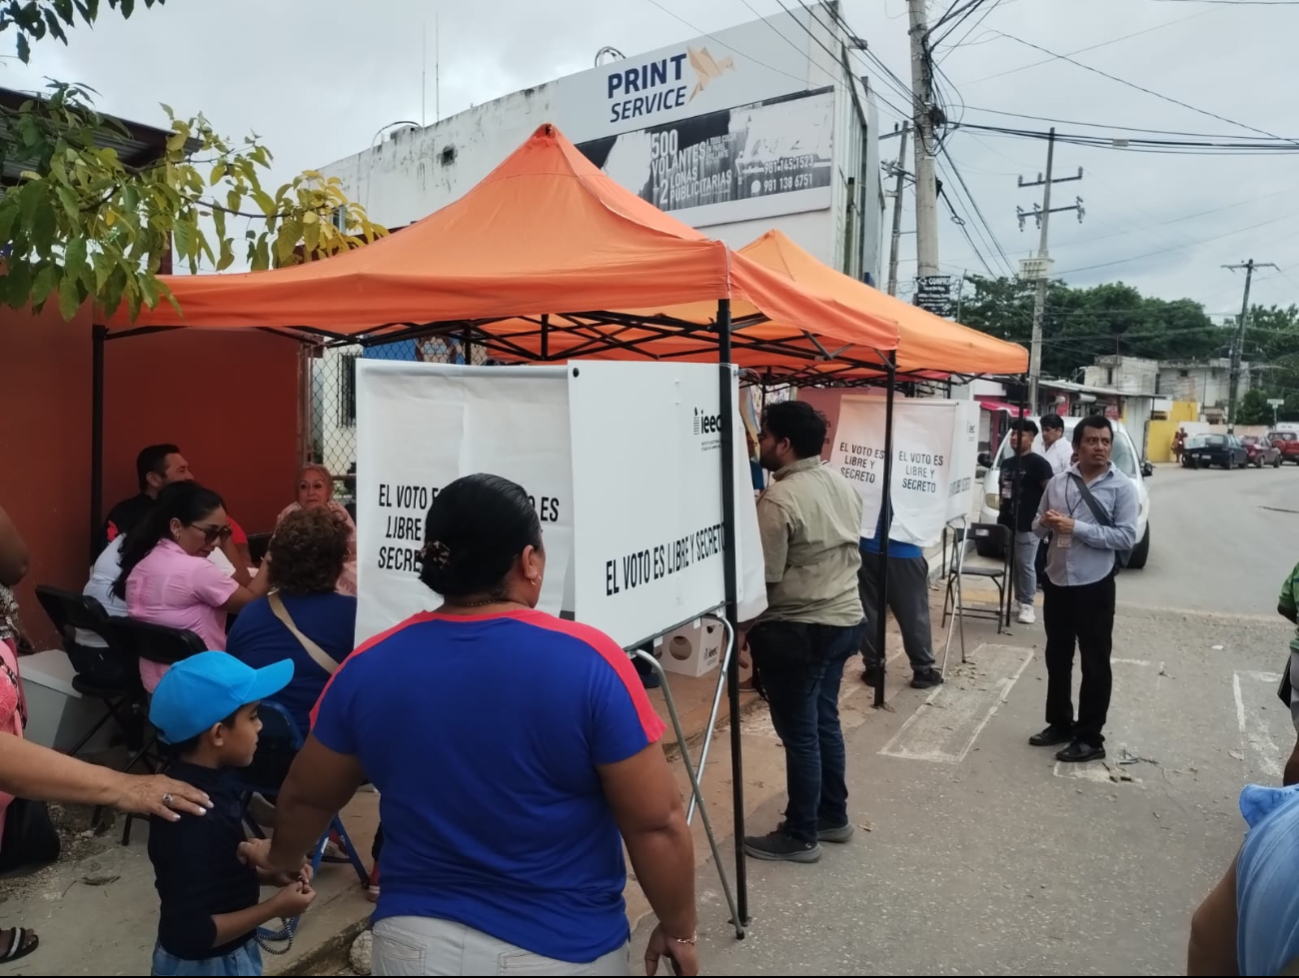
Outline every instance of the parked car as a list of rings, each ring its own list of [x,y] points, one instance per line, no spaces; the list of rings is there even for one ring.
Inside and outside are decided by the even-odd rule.
[[[1248,453],[1248,463],[1262,469],[1266,465],[1275,468],[1279,467],[1281,463],[1281,452],[1269,438],[1257,436],[1244,436],[1242,440]]]
[[[1269,432],[1268,438],[1280,451],[1281,462],[1293,462],[1299,465],[1299,434],[1291,430]]]
[[[1149,520],[1151,498],[1144,480],[1153,475],[1153,466],[1148,462],[1139,462],[1139,456],[1129,435],[1121,422],[1113,421],[1115,434],[1111,460],[1118,470],[1135,482],[1138,490],[1137,545],[1133,551],[1127,567],[1134,570],[1143,568],[1147,564],[1151,543]],[[1011,454],[1007,435],[1003,439],[995,458],[986,452],[978,460],[986,469],[979,520],[985,523],[997,523],[1000,507],[1000,463]],[[1000,549],[995,542],[976,539],[976,549],[981,556],[1001,557]],[[1074,428],[1080,419],[1076,417],[1064,417],[1065,438],[1072,442]],[[1044,447],[1039,433],[1034,442],[1034,450],[1041,453]]]
[[[1242,440],[1234,434],[1200,434],[1188,439],[1183,456],[1183,466],[1190,468],[1206,468],[1217,466],[1230,470],[1247,465],[1249,461],[1248,452]]]

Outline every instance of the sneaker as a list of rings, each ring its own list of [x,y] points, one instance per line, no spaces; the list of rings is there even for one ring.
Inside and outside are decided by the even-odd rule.
[[[855,826],[849,822],[838,826],[828,826],[821,824],[818,829],[818,841],[836,844],[844,844],[850,841],[855,833]],[[785,823],[781,822],[777,827],[777,833],[783,835]]]
[[[747,837],[744,843],[744,850],[749,857],[769,861],[785,861],[803,863],[816,863],[821,858],[822,850],[818,842],[801,842],[779,831],[775,831],[765,836]]]
[[[929,667],[928,669],[915,673],[910,684],[911,687],[917,689],[928,689],[936,687],[944,683],[943,677],[939,671]]]
[[[1033,604],[1025,604],[1020,607],[1017,621],[1022,624],[1034,624],[1036,621],[1035,610]]]

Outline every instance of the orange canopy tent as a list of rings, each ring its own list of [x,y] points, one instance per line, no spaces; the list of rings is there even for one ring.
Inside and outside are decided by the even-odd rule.
[[[281,269],[252,273],[163,277],[181,311],[164,302],[131,321],[123,308],[104,320],[110,331],[177,327],[266,328],[375,339],[418,328],[473,331],[473,340],[522,360],[586,355],[600,347],[626,350],[647,347],[683,331],[716,332],[720,300],[729,301],[735,350],[767,347],[777,359],[825,358],[831,347],[859,363],[883,364],[883,354],[897,346],[897,323],[887,315],[855,309],[732,252],[613,182],[552,126],[545,125],[464,197],[393,235],[329,259]],[[574,331],[572,341],[550,348],[567,331]]]

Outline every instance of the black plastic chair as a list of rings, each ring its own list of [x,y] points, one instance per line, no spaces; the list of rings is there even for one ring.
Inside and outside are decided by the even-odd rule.
[[[1003,555],[1001,561],[995,564],[967,563],[962,559],[953,558],[948,570],[942,625],[945,629],[949,617],[993,619],[997,621],[999,635],[1009,623],[1009,605],[1006,601],[1014,549],[1014,537],[1009,527],[998,524],[973,523],[957,538],[956,546],[963,548],[968,540],[992,545],[990,549]],[[998,590],[998,604],[995,610],[976,606],[972,607],[965,605],[959,579],[963,577],[975,577],[991,580]]]
[[[109,617],[104,627],[106,637],[112,649],[122,653],[165,665],[172,665],[190,656],[208,650],[204,641],[191,631],[142,621],[126,617]],[[161,766],[158,754],[158,738],[155,731],[141,750],[134,755],[123,770],[128,771],[141,761],[155,774]],[[122,845],[129,845],[132,819],[143,816],[132,815],[127,817],[122,838]]]
[[[250,560],[256,567],[261,564],[268,550],[273,533],[256,533],[248,535],[248,544]]]
[[[130,722],[132,710],[138,713],[143,702],[143,694],[135,658],[121,653],[111,647],[99,648],[81,645],[77,640],[77,630],[86,630],[108,641],[107,629],[110,619],[101,604],[93,598],[47,585],[37,585],[36,597],[62,638],[64,649],[76,672],[72,682],[73,687],[82,697],[100,701],[105,708],[103,716],[68,752],[73,756],[78,755],[89,741],[110,721],[114,721],[128,739],[139,733],[139,724]]]

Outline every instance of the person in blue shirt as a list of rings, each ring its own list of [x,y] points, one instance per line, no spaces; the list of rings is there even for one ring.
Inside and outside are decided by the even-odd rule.
[[[1274,975],[1299,975],[1299,785],[1283,788],[1247,785],[1240,796],[1240,810],[1248,826],[1244,842],[1228,870],[1193,915],[1188,950],[1187,976]]]
[[[361,645],[334,675],[317,708],[313,730],[280,791],[275,838],[244,845],[244,857],[262,868],[292,870],[365,779],[378,788],[384,833],[383,886],[373,915],[375,975],[630,975],[629,932],[623,893],[627,880],[623,844],[658,921],[643,958],[647,975],[665,964],[681,975],[698,975],[693,846],[679,790],[659,742],[664,730],[625,651],[599,630],[537,611],[546,564],[538,515],[524,488],[497,476],[482,474],[460,478],[438,491],[426,518],[420,580],[444,601],[436,611],[417,614]]]
[[[336,593],[335,588],[349,552],[351,527],[327,509],[293,511],[285,516],[272,539],[262,573],[269,573],[274,591],[243,608],[228,635],[226,652],[255,669],[286,659],[294,662],[294,678],[274,699],[291,714],[304,738],[310,728],[310,714],[335,669],[353,651],[357,605],[356,598]],[[294,755],[284,743],[266,737],[247,776],[253,784],[279,785]]]
[[[936,668],[932,645],[932,629],[929,604],[929,564],[920,547],[889,538],[887,561],[887,601],[902,634],[904,648],[913,670],[912,688],[928,689],[943,684],[943,677]],[[882,613],[878,600],[878,579],[880,568],[880,541],[883,525],[883,509],[873,537],[861,539],[862,560],[859,575],[859,591],[868,624],[861,645],[866,667],[863,678],[867,685],[875,686],[883,663],[883,655],[875,647],[878,616]]]

